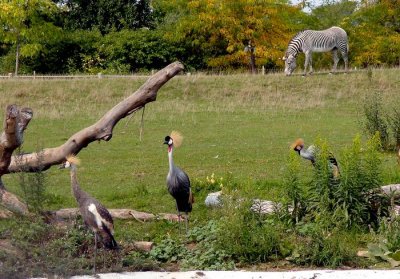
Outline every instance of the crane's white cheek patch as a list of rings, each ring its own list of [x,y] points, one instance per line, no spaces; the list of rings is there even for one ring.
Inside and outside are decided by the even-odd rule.
[[[88,210],[95,216],[96,223],[99,228],[103,227],[102,226],[102,221],[104,221],[102,217],[100,216],[99,212],[98,212],[96,207],[93,203],[88,206]]]

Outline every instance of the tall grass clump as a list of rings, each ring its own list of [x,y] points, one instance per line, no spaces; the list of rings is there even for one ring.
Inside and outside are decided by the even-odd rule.
[[[393,136],[395,143],[396,149],[399,150],[400,148],[400,109],[396,108],[398,107],[396,106],[392,108],[389,118],[389,125],[393,134]]]
[[[284,180],[284,186],[286,195],[285,200],[286,207],[285,208],[289,214],[293,223],[298,223],[300,219],[304,216],[305,203],[306,195],[304,187],[304,182],[301,178],[300,165],[300,158],[293,150],[290,154],[285,173]]]
[[[375,133],[375,135],[364,144],[361,143],[360,135],[355,138],[351,147],[344,150],[343,154],[343,158],[341,166],[342,172],[340,178],[340,182],[337,189],[334,194],[334,207],[336,211],[335,217],[340,218],[347,227],[351,227],[355,225],[363,227],[367,224],[372,225],[376,225],[379,219],[378,215],[382,214],[382,204],[385,204],[385,201],[380,199],[378,190],[382,184],[382,179],[381,158],[380,154],[381,146],[379,133]]]
[[[390,148],[389,126],[387,118],[387,115],[384,110],[381,97],[378,92],[374,92],[369,96],[366,99],[364,103],[364,109],[365,121],[364,126],[365,130],[369,136],[373,136],[377,132],[379,132],[381,144],[384,149],[387,150]]]
[[[43,170],[44,169],[39,166],[43,166],[43,153],[38,151],[39,170],[33,173],[29,173],[29,170],[25,169],[18,173],[18,182],[23,194],[23,197],[30,211],[37,213],[43,210],[47,199],[46,194],[46,176]],[[22,162],[19,163],[21,156],[16,155],[16,163],[22,165]],[[23,153],[20,148],[19,155]]]
[[[282,259],[290,254],[292,247],[290,239],[287,235],[287,227],[285,223],[280,220],[277,215],[267,216],[252,212],[250,209],[252,202],[249,200],[238,199],[233,201],[224,201],[223,216],[220,221],[220,225],[222,229],[218,235],[218,244],[219,248],[227,252],[235,262],[248,263],[258,263],[265,262],[277,259]]]

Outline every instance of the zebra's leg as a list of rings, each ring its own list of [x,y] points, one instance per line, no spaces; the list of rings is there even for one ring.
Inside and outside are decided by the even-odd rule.
[[[310,51],[309,58],[309,74],[311,75],[313,73],[312,60],[312,54]]]
[[[307,72],[307,68],[309,64],[310,54],[309,52],[305,52],[305,58],[304,69],[303,76],[306,76]]]
[[[332,50],[333,60],[334,64],[333,65],[333,70],[330,72],[333,73],[331,72],[335,73],[337,69],[337,65],[339,61],[338,52],[337,54],[337,49],[333,49],[335,50]]]
[[[342,52],[342,57],[344,61],[345,65],[345,71],[347,74],[348,70],[348,56],[347,52]]]

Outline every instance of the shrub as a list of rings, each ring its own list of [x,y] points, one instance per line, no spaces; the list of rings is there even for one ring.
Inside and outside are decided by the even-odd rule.
[[[311,265],[331,267],[337,267],[341,265],[351,263],[355,258],[355,247],[352,235],[346,232],[338,230],[329,231],[315,223],[299,226],[298,231],[299,234],[296,247],[292,255],[288,259],[297,264],[304,265]]]
[[[290,254],[292,248],[287,236],[287,229],[286,225],[274,216],[267,217],[253,212],[249,210],[251,202],[245,200],[239,203],[231,202],[224,202],[224,215],[221,221],[221,227],[223,228],[218,235],[218,244],[219,248],[227,252],[234,260],[249,263],[265,262],[274,259],[281,259]]]
[[[307,213],[307,219],[322,224],[327,228],[337,227],[339,223],[346,228],[354,226],[360,226],[365,228],[369,225],[377,224],[379,214],[384,214],[387,203],[376,191],[380,186],[382,182],[381,174],[380,143],[379,135],[377,132],[367,143],[363,145],[359,136],[355,138],[351,147],[344,150],[340,163],[340,173],[338,177],[332,176],[332,167],[329,161],[330,155],[327,144],[318,140],[316,146],[317,151],[314,170],[312,178],[307,188],[307,201],[305,205]]]
[[[389,149],[390,143],[387,117],[384,111],[382,106],[382,102],[381,98],[377,92],[375,92],[366,99],[364,104],[365,124],[364,124],[367,134],[372,137],[377,132],[379,132],[381,142],[382,146],[385,150]]]
[[[19,186],[21,187],[24,199],[28,206],[30,210],[37,213],[43,209],[46,202],[46,177],[44,172],[40,168],[38,172],[33,173],[23,172],[18,173],[19,182]],[[39,151],[38,154],[39,165],[42,165],[40,163],[43,159],[43,154]],[[19,158],[21,157],[17,156],[17,165],[19,162]],[[24,152],[19,151],[20,154]]]
[[[300,159],[298,155],[294,152],[290,152],[289,160],[288,161],[284,179],[284,187],[286,194],[285,200],[287,212],[291,211],[290,215],[293,223],[297,223],[304,216],[305,202],[306,195],[305,197],[304,181],[301,180],[300,173]]]

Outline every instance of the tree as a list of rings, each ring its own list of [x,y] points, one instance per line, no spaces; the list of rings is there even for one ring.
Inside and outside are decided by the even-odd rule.
[[[333,26],[339,26],[344,18],[349,17],[356,10],[357,6],[357,2],[353,1],[345,0],[338,2],[331,1],[325,0],[323,4],[313,9],[311,13],[311,16],[316,18],[316,25],[320,29],[324,29],[329,28]]]
[[[400,0],[380,0],[371,2],[364,2],[356,12],[343,20],[344,27],[349,33],[351,50],[353,63],[357,66],[363,67],[383,65],[392,66],[400,64],[400,8]]]
[[[297,18],[301,8],[290,6],[286,0],[273,1],[269,0],[264,1],[250,0],[203,0],[177,1],[168,5],[165,1],[159,0],[162,4],[157,4],[168,11],[172,5],[181,11],[175,19],[174,25],[175,29],[169,30],[169,36],[178,42],[189,44],[192,50],[204,56],[206,65],[213,68],[242,67],[248,64],[248,55],[244,50],[250,40],[255,48],[254,55],[258,66],[272,62],[272,64],[278,63],[291,34],[291,16]]]
[[[150,5],[150,0],[116,0],[112,1],[106,0],[63,0],[61,1],[57,1],[60,7],[62,7],[62,17],[63,25],[68,28],[74,30],[79,29],[83,29],[87,30],[96,29],[100,30],[103,35],[113,30],[119,31],[125,28],[132,29],[136,29],[144,27],[150,28],[153,27],[153,11]]]
[[[20,56],[33,56],[43,48],[43,44],[50,40],[54,39],[57,35],[59,29],[52,24],[51,18],[56,13],[57,9],[54,3],[49,0],[11,0],[0,2],[0,41],[15,46],[15,75],[18,75]]]

